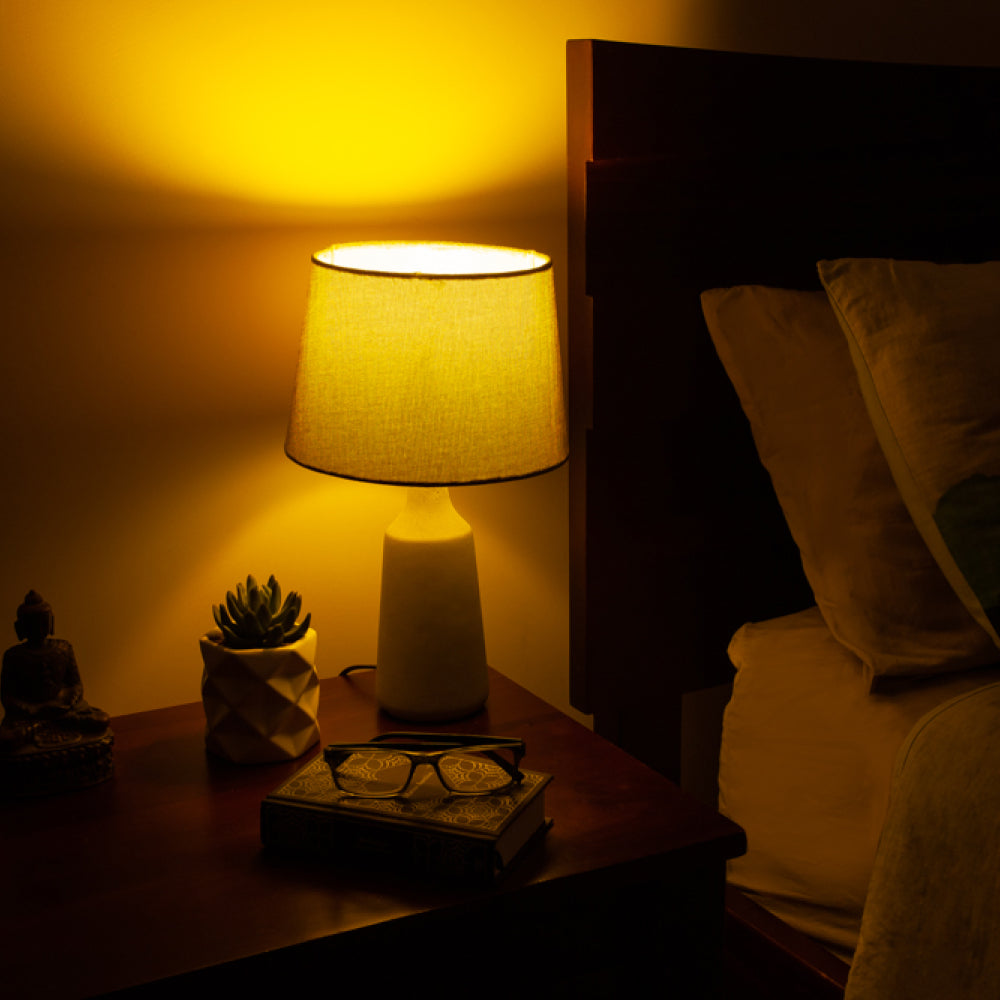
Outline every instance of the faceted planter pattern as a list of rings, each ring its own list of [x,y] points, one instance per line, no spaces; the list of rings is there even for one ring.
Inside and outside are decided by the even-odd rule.
[[[202,697],[206,718],[206,746],[209,751],[237,763],[260,763],[290,760],[300,756],[319,740],[318,713],[319,681],[315,666],[316,632],[311,628],[302,639],[288,646],[255,650],[234,650],[220,645],[221,633],[211,632],[201,638],[200,644],[204,666],[202,681]]]

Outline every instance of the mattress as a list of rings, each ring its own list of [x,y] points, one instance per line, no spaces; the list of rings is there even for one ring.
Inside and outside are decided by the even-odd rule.
[[[867,888],[888,801],[890,782],[897,751],[918,719],[945,700],[1000,678],[1000,666],[900,683],[874,694],[861,662],[830,634],[817,608],[740,628],[728,650],[736,671],[732,696],[724,714],[719,773],[719,810],[746,830],[748,853],[729,863],[728,881],[791,926],[807,934],[848,963],[856,947]]]

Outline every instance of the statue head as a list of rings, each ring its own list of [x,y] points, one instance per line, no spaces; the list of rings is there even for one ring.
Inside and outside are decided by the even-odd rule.
[[[24,602],[18,607],[16,621],[14,626],[18,638],[27,641],[31,644],[41,644],[54,630],[54,616],[50,605],[36,591],[32,590],[26,596]]]

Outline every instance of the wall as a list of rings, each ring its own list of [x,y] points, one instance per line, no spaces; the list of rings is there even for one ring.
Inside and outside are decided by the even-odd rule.
[[[955,61],[987,61],[997,15],[960,2],[943,11],[898,0],[878,8],[856,2],[804,17],[802,3],[640,0],[614,5],[598,0],[350,4],[317,0],[145,0],[6,0],[0,6],[0,287],[4,328],[0,410],[5,445],[0,506],[0,620],[10,621],[27,588],[39,589],[55,607],[58,633],[74,642],[90,701],[115,714],[198,699],[200,672],[196,638],[211,624],[210,606],[249,571],[302,591],[320,634],[321,674],[374,658],[381,534],[402,503],[399,490],[319,477],[288,462],[281,449],[312,251],[337,240],[385,237],[446,238],[533,247],[553,254],[560,282],[565,260],[563,59],[566,37],[602,37],[675,44]],[[565,470],[523,483],[455,490],[455,502],[476,531],[490,662],[556,704],[568,708],[566,483]]]
[[[563,51],[566,36],[580,34],[666,40],[669,19],[656,1],[608,14],[602,2],[373,4],[331,2],[14,0],[0,4],[0,188],[3,200],[0,270],[5,331],[0,400],[5,449],[0,508],[0,620],[10,623],[26,590],[36,587],[54,606],[58,633],[73,641],[90,701],[115,714],[199,699],[198,636],[211,625],[211,605],[249,571],[301,591],[320,634],[321,674],[374,659],[382,532],[402,504],[402,491],[320,477],[288,462],[282,448],[312,251],[341,239],[420,237],[492,242],[547,250],[564,268]],[[454,490],[455,502],[476,532],[490,661],[558,704],[566,705],[568,607],[564,471],[524,483]]]

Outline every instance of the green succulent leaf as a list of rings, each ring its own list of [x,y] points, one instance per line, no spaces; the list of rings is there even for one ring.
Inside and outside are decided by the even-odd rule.
[[[223,645],[233,648],[246,648],[244,644],[244,639],[234,630],[224,626],[221,630],[223,634]]]
[[[225,607],[218,605],[213,605],[213,615],[216,622],[220,629],[232,628],[233,624],[233,619],[228,613]]]
[[[222,644],[233,649],[271,648],[290,644],[302,638],[309,629],[312,615],[306,615],[302,622],[297,623],[301,607],[301,595],[294,591],[289,591],[283,602],[281,588],[273,573],[265,586],[260,586],[254,576],[248,574],[245,584],[238,582],[235,594],[231,591],[227,592],[224,605],[212,605],[213,616],[223,635]]]
[[[286,633],[284,643],[289,644],[297,641],[304,637],[309,628],[311,620],[311,614],[307,614],[301,623],[291,631]]]

